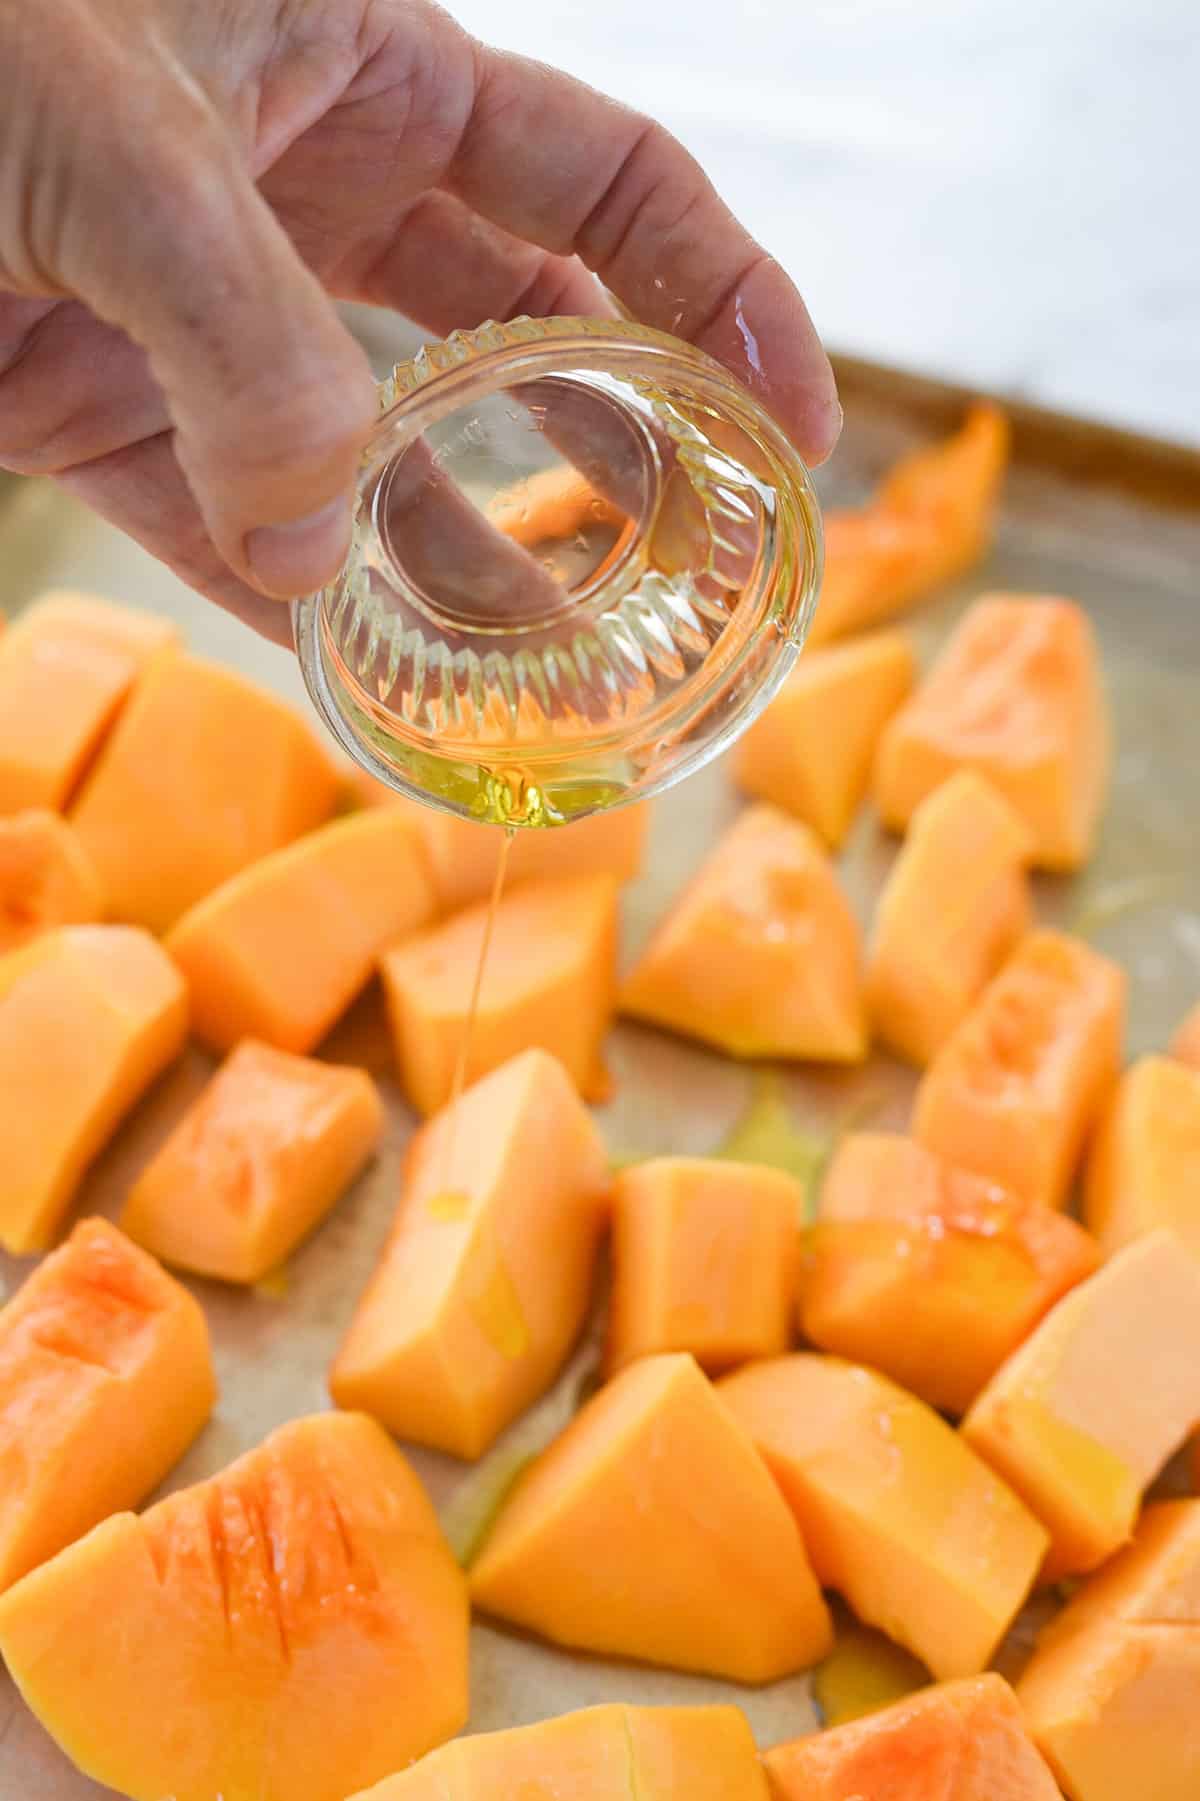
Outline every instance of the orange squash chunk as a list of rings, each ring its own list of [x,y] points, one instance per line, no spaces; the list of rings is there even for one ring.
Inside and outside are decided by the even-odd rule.
[[[1200,1069],[1200,1003],[1187,1016],[1177,1030],[1170,1046],[1170,1055],[1175,1059],[1196,1069]]]
[[[805,1200],[803,1185],[782,1171],[763,1165],[700,1158],[661,1157],[624,1170],[616,1179],[613,1196],[612,1286],[607,1361],[613,1371],[640,1357],[666,1351],[688,1351],[710,1373],[752,1358],[778,1354],[789,1347],[794,1304],[799,1227]]]
[[[750,1683],[766,1683],[812,1664],[830,1647],[830,1621],[793,1520],[745,1432],[735,1423],[690,1355],[663,1355],[632,1364],[595,1396],[519,1482],[471,1570],[471,1592],[477,1607],[565,1646]]]
[[[1030,851],[1029,833],[1016,813],[991,785],[972,770],[961,770],[932,792],[919,806],[879,899],[867,959],[867,995],[876,1034],[891,1050],[921,1067],[940,1049],[1032,924],[1032,904],[1025,867]]]
[[[970,408],[962,429],[942,441],[909,454],[897,463],[870,504],[855,511],[832,511],[825,519],[825,574],[809,643],[814,646],[871,627],[904,611],[939,586],[956,578],[979,561],[991,543],[997,498],[1008,460],[1009,427],[1002,411],[983,402]]]
[[[326,1414],[290,1422],[215,1477],[172,1495],[141,1516],[116,1514],[0,1597],[0,1652],[29,1706],[83,1773],[140,1801],[337,1801],[452,1737],[466,1720],[468,1611],[465,1584],[422,1487],[406,1461],[377,1426],[362,1417]]]
[[[50,1242],[86,1169],[142,1093],[183,1048],[187,1032],[186,996],[181,978],[164,951],[145,933],[129,927],[95,925],[58,928],[0,960],[0,1244],[16,1255],[42,1249]]]
[[[1107,1254],[1158,1227],[1170,1228],[1200,1256],[1200,1071],[1163,1057],[1147,1057],[1134,1064],[1122,1077],[1093,1142],[1087,1165],[1084,1195],[1084,1218]]]
[[[624,984],[620,1003],[625,1014],[707,1042],[732,1056],[749,1059],[773,1057],[856,1063],[866,1058],[867,1040],[859,929],[829,859],[810,829],[769,805],[749,808],[726,834],[663,921]]]
[[[964,616],[919,689],[886,726],[878,747],[873,790],[885,824],[905,829],[917,806],[957,769],[970,768],[985,776],[1024,820],[1032,836],[1034,862],[1051,870],[1075,870],[1088,859],[1106,795],[1111,757],[1109,726],[1094,635],[1088,616],[1075,602],[1054,597],[996,594],[977,601]]]
[[[325,821],[337,802],[335,768],[300,717],[286,704],[233,671],[185,654],[160,657],[142,678],[72,808],[72,820],[105,888],[114,916],[163,933],[194,904],[244,867]]]
[[[745,1716],[734,1706],[636,1707],[617,1704],[590,1708],[521,1728],[460,1738],[351,1801],[542,1801],[543,1797],[559,1801],[635,1801],[769,1801],[766,1782]]]
[[[651,811],[648,803],[614,807],[551,831],[518,830],[511,841],[506,868],[506,892],[524,881],[549,877],[609,875],[620,884],[632,881],[641,871]],[[401,810],[416,829],[425,848],[441,910],[447,913],[489,897],[493,886],[503,835],[498,827],[475,822],[407,800],[363,772],[352,772],[349,778],[351,798],[360,806],[394,806]]]
[[[253,1284],[278,1267],[335,1204],[377,1147],[383,1126],[383,1108],[377,1089],[366,1072],[297,1057],[248,1040],[229,1057],[135,1183],[126,1200],[120,1224],[131,1237],[167,1263],[231,1282]]]
[[[742,789],[804,820],[830,847],[838,847],[847,835],[868,784],[874,750],[882,728],[912,688],[916,661],[906,638],[891,632],[803,656],[779,695],[740,740],[735,753],[735,774]]]
[[[4,1589],[115,1511],[137,1505],[156,1487],[200,1431],[214,1405],[216,1390],[205,1318],[195,1299],[103,1219],[81,1222],[64,1245],[41,1263],[0,1313],[0,1589]]]
[[[937,1413],[875,1372],[827,1356],[797,1354],[749,1366],[719,1383],[718,1394],[761,1451],[796,1518],[821,1585],[839,1590],[859,1617],[910,1650],[939,1678],[977,1674],[987,1664],[1033,1586],[1048,1536],[1025,1506]]]
[[[98,877],[72,828],[56,813],[36,807],[0,818],[0,955],[17,949],[54,926],[95,922],[104,916],[104,903]]]
[[[1200,1734],[1197,1730],[1196,1694],[1200,1691],[1200,1501],[1176,1501],[1147,1507],[1131,1545],[1084,1585],[1040,1637],[1017,1689],[1031,1730],[1067,1794],[1088,1801],[1123,1801],[1152,1794],[1156,1801],[1192,1801],[1200,1791]]]
[[[930,1687],[866,1718],[777,1747],[766,1754],[765,1765],[776,1801],[944,1801],[1059,1801],[1057,1785],[1030,1737],[1014,1693],[1000,1676],[989,1674]]]
[[[601,1099],[606,1087],[601,1054],[615,1005],[618,893],[610,876],[530,882],[501,898],[495,912],[469,1041],[467,1027],[488,921],[489,903],[479,903],[390,950],[382,959],[381,968],[394,1038],[399,1079],[407,1096],[423,1115],[433,1113],[451,1098],[462,1045],[467,1044],[466,1081],[476,1080],[524,1050],[537,1046],[557,1057],[582,1093]]]
[[[408,824],[397,812],[380,810],[336,821],[242,870],[187,912],[167,935],[166,946],[188,981],[195,1034],[220,1052],[251,1036],[285,1051],[304,1053],[316,1047],[367,985],[384,948],[420,928],[434,916],[435,901],[418,842]]]
[[[338,1405],[370,1412],[399,1436],[468,1458],[477,1457],[553,1380],[586,1320],[607,1201],[608,1159],[601,1138],[562,1066],[538,1049],[519,1056],[478,1083],[419,1133],[410,1147],[400,1208],[380,1265],[364,1294],[331,1371],[331,1392]]]
[[[1036,1202],[1023,1201],[977,1176],[952,1168],[910,1140],[891,1134],[863,1134],[843,1141],[826,1182],[820,1223],[805,1234],[800,1281],[800,1322],[804,1336],[821,1349],[873,1366],[939,1410],[960,1415],[1059,1297],[1098,1268],[1100,1248],[1076,1222]]]
[[[1057,1207],[1065,1203],[1089,1132],[1118,1076],[1123,1032],[1126,979],[1123,969],[1076,938],[1044,930],[1029,933],[935,1057],[918,1089],[913,1119],[914,1137],[949,1161],[1002,1184],[1022,1198]]]
[[[85,594],[51,593],[25,611],[0,642],[0,815],[35,806],[61,810],[108,732],[140,674],[157,655],[179,643],[177,629],[166,621]]]
[[[1200,1422],[1200,1267],[1174,1235],[1159,1231],[1130,1245],[1058,1303],[982,1392],[963,1424],[964,1436],[1011,1484],[1049,1529],[1053,1542],[1045,1573],[1046,1581],[1096,1568],[1130,1537],[1143,1491]]]

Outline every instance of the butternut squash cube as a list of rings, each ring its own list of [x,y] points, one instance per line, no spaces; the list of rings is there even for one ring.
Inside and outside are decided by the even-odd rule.
[[[803,656],[779,695],[740,740],[735,753],[735,775],[743,790],[805,821],[833,849],[846,837],[867,788],[875,745],[884,725],[912,688],[916,661],[906,638],[891,632]]]
[[[468,1610],[466,1585],[419,1480],[385,1433],[367,1418],[327,1413],[291,1421],[212,1478],[167,1496],[142,1515],[116,1514],[0,1596],[0,1652],[28,1705],[82,1773],[139,1801],[338,1801],[453,1736],[468,1713]]]
[[[21,947],[45,931],[60,925],[94,923],[104,916],[104,901],[98,877],[72,828],[55,812],[36,808],[0,817],[0,956]]]
[[[68,1240],[38,1266],[0,1313],[0,1591],[112,1514],[140,1503],[162,1480],[203,1427],[217,1395],[205,1318],[196,1300],[108,1222],[93,1218],[77,1225]]]
[[[0,1146],[4,1147],[0,1193],[0,1244],[16,1255],[42,1249],[50,1243],[88,1165],[150,1084],[182,1050],[187,1034],[187,1004],[183,981],[164,951],[144,931],[122,926],[88,925],[57,928],[0,960]]]
[[[1028,831],[1008,803],[976,772],[962,769],[933,791],[917,808],[879,899],[867,958],[867,995],[876,1034],[890,1049],[918,1066],[928,1064],[1032,925],[1032,904],[1025,867],[1031,849]]]
[[[745,1716],[733,1706],[645,1707],[607,1705],[570,1713],[526,1727],[459,1738],[351,1801],[513,1801],[553,1796],[555,1801],[715,1801],[769,1801],[765,1778]]]
[[[510,845],[505,876],[506,892],[526,881],[557,877],[607,875],[620,885],[633,880],[641,871],[652,808],[645,802],[612,808],[550,831],[517,831]],[[360,774],[352,777],[352,793],[359,806],[396,806],[409,820],[421,838],[431,870],[441,912],[452,912],[490,897],[503,837],[500,828],[460,818],[403,798],[370,777]]]
[[[167,1263],[231,1282],[253,1284],[278,1267],[329,1211],[375,1151],[383,1128],[383,1108],[377,1089],[366,1072],[293,1056],[247,1040],[229,1057],[135,1183],[126,1200],[120,1222],[129,1236]]]
[[[1152,1796],[1154,1801],[1191,1801],[1200,1791],[1200,1740],[1196,1704],[1200,1675],[1200,1501],[1177,1501],[1147,1507],[1132,1544],[1086,1583],[1044,1631],[1017,1688],[1031,1731],[1067,1794],[1079,1801],[1129,1801],[1130,1796]]]
[[[399,812],[382,810],[335,821],[243,869],[188,911],[169,932],[165,944],[188,981],[195,1033],[219,1052],[250,1036],[285,1051],[304,1054],[317,1046],[370,981],[381,951],[426,924],[436,911],[432,888],[416,836]]]
[[[1023,1201],[979,1177],[953,1168],[910,1140],[892,1134],[861,1134],[842,1141],[824,1185],[820,1223],[804,1237],[800,1284],[800,1323],[805,1336],[822,1349],[874,1367],[940,1410],[960,1415],[1056,1301],[1099,1267],[1099,1246],[1075,1221],[1036,1202]]]
[[[55,591],[25,610],[0,643],[0,815],[29,808],[63,809],[113,723],[139,676],[157,656],[178,644],[178,631],[167,621],[84,594]]]
[[[71,809],[71,819],[100,876],[114,916],[161,933],[202,898],[244,867],[324,822],[336,805],[337,777],[331,761],[299,716],[282,701],[233,671],[185,654],[160,656],[143,676]]]
[[[613,1199],[613,1269],[607,1361],[611,1371],[648,1354],[687,1350],[710,1373],[756,1357],[777,1355],[789,1347],[795,1292],[799,1230],[805,1199],[803,1185],[780,1170],[763,1165],[699,1158],[662,1157],[625,1169],[615,1180]]]
[[[480,903],[406,940],[382,956],[381,969],[395,1045],[399,1079],[408,1098],[423,1115],[433,1114],[451,1098],[460,1054],[467,1045],[466,1081],[475,1081],[526,1049],[539,1048],[556,1056],[579,1089],[590,1098],[601,1098],[607,1090],[601,1051],[615,1007],[618,900],[617,887],[608,875],[529,882],[501,897],[495,911],[469,1038],[468,1022],[488,924],[489,903]]]
[[[1089,618],[1075,602],[1055,597],[997,594],[979,599],[967,612],[917,691],[885,727],[876,758],[874,793],[880,813],[888,826],[904,830],[919,803],[959,768],[971,768],[987,778],[1023,818],[1032,835],[1034,860],[1039,867],[1067,871],[1079,868],[1089,856],[1106,795],[1111,757],[1109,726],[1095,639]]]
[[[918,1089],[912,1128],[918,1141],[947,1160],[1005,1186],[1024,1199],[1060,1208],[1067,1200],[1088,1135],[1119,1074],[1127,977],[1121,968],[1077,939],[1043,929],[1028,934],[932,1061]]]
[[[939,1678],[976,1674],[985,1667],[1027,1597],[1047,1547],[1047,1533],[1019,1499],[935,1411],[871,1370],[819,1355],[798,1354],[749,1366],[718,1383],[719,1397],[756,1443],[796,1518],[821,1585],[839,1590],[863,1622],[876,1626],[919,1658]]]
[[[565,1646],[750,1683],[769,1682],[815,1662],[831,1643],[829,1618],[793,1520],[747,1435],[726,1410],[690,1355],[665,1355],[636,1362],[597,1393],[519,1482],[470,1572],[474,1605]]]
[[[1162,1230],[1129,1245],[1057,1304],[980,1395],[961,1428],[966,1439],[1008,1481],[1049,1529],[1053,1540],[1044,1580],[1091,1571],[1130,1538],[1143,1491],[1200,1422],[1200,1266],[1175,1236]]]
[[[971,407],[959,432],[900,458],[869,505],[854,511],[834,511],[825,517],[825,579],[808,643],[814,646],[877,625],[903,611],[974,565],[985,553],[991,541],[997,498],[1008,460],[1009,429],[1006,417],[995,405],[981,402]]]
[[[775,1801],[935,1801],[1059,1801],[1057,1785],[1030,1737],[1016,1699],[1003,1678],[991,1673],[930,1687],[863,1719],[777,1747],[766,1754],[765,1764]]]
[[[620,1007],[630,1016],[696,1038],[740,1059],[780,1058],[856,1063],[866,1058],[867,1038],[859,928],[827,855],[809,828],[769,805],[749,808],[723,837],[663,921],[624,984]]]
[[[1200,1072],[1168,1058],[1146,1057],[1126,1071],[1106,1111],[1089,1154],[1084,1193],[1084,1218],[1107,1254],[1160,1226],[1172,1229],[1193,1252],[1200,1256]]]
[[[403,1193],[391,1237],[334,1362],[329,1384],[337,1405],[371,1412],[398,1436],[472,1458],[480,1456],[502,1429],[549,1386],[585,1323],[607,1203],[608,1173],[605,1146],[562,1065],[536,1049],[521,1055],[483,1079],[418,1133],[410,1148]]]

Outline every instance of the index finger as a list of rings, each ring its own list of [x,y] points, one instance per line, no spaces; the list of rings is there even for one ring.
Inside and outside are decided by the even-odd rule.
[[[836,442],[842,420],[833,373],[807,309],[795,285],[724,204],[696,161],[664,128],[547,66],[479,47],[473,107],[446,177],[446,186],[503,229],[557,254],[579,256],[638,319],[682,337],[721,361],[768,408],[810,462],[823,461]]]

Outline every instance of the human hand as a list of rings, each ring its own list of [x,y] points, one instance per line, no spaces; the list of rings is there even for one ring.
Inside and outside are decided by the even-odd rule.
[[[699,344],[750,386],[812,462],[829,454],[841,423],[831,371],[797,290],[722,204],[694,161],[663,129],[551,69],[481,47],[427,0],[38,0],[0,0],[0,467],[52,476],[133,535],[195,587],[277,638],[290,635],[278,599],[318,588],[343,561],[357,458],[376,411],[367,359],[337,316],[335,297],[395,307],[438,335],[491,317],[606,312],[605,286],[637,317]]]

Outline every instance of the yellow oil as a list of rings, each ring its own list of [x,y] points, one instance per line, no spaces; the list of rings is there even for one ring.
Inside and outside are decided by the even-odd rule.
[[[833,1727],[861,1717],[901,1699],[929,1684],[931,1678],[921,1663],[883,1635],[851,1623],[840,1632],[828,1657],[818,1666],[813,1675],[813,1693],[826,1727]]]
[[[735,1126],[713,1153],[717,1158],[765,1164],[784,1170],[802,1183],[810,1199],[831,1147],[830,1137],[806,1132],[797,1126],[790,1110],[779,1071],[766,1069],[756,1072],[747,1108]]]
[[[503,893],[510,852],[515,829],[511,824],[505,830],[501,839],[462,1036],[459,1044],[449,1100],[439,1179],[427,1209],[438,1219],[463,1218],[469,1210],[470,1197],[454,1184],[460,1106],[470,1064],[470,1056],[486,967],[494,931],[495,920]]]
[[[531,1344],[528,1325],[509,1271],[497,1247],[490,1244],[482,1254],[485,1272],[480,1282],[467,1293],[467,1307],[484,1337],[502,1356],[514,1360],[525,1354]]]

